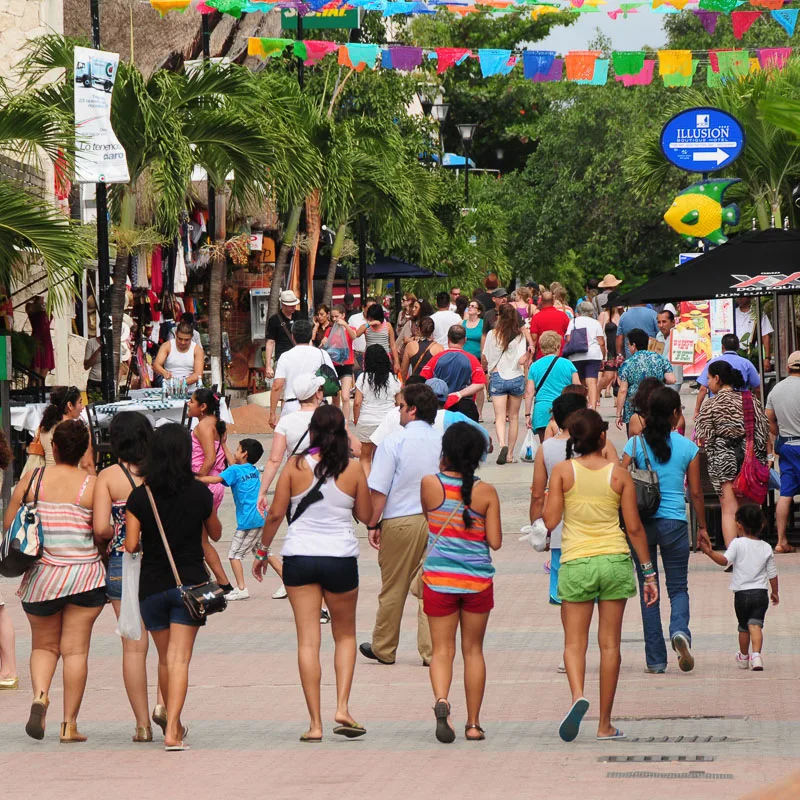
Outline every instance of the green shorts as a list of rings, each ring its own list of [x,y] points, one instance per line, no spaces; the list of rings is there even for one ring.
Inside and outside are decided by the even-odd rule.
[[[587,602],[596,600],[618,600],[630,598],[637,593],[637,589],[632,561],[630,554],[614,554],[575,559],[565,562],[561,562],[558,581],[558,593],[562,602]]]

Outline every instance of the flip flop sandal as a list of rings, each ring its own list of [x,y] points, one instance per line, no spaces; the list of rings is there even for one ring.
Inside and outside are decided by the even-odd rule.
[[[499,465],[504,465],[507,463],[508,447],[503,445],[500,450],[496,463]]]
[[[608,740],[623,739],[627,738],[625,733],[616,727],[614,734],[607,736],[596,736],[596,739],[601,741]]]
[[[773,552],[780,554],[790,554],[796,552],[796,548],[791,545],[786,546],[780,545],[776,545]]]
[[[322,737],[311,737],[304,734],[299,737],[299,741],[305,743],[322,743]]]
[[[581,723],[590,706],[589,701],[584,698],[579,698],[572,706],[570,710],[561,723],[559,727],[559,735],[562,740],[566,742],[572,742],[578,735]]]
[[[452,743],[455,739],[455,731],[449,726],[447,721],[450,714],[450,706],[448,701],[440,700],[435,703],[434,709],[436,720],[436,729],[435,734],[438,741],[442,743]]]
[[[352,725],[344,724],[335,726],[332,733],[343,736],[350,739],[357,738],[366,734],[367,732],[365,728],[358,723],[353,723]]]
[[[485,731],[479,725],[475,724],[466,724],[465,727],[465,738],[469,741],[481,741],[485,740]],[[471,736],[467,735],[468,731],[473,729],[479,731],[479,736]]]
[[[191,750],[191,746],[187,745],[182,742],[181,741],[178,745],[168,746],[164,748],[166,752],[175,752],[186,751]]]

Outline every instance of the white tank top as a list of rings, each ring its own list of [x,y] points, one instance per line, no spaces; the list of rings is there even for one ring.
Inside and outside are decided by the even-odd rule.
[[[180,352],[177,348],[176,341],[172,340],[169,342],[170,350],[165,360],[164,367],[166,370],[172,373],[173,379],[178,380],[185,379],[194,372],[194,356],[196,345],[193,341],[186,352]]]
[[[334,478],[327,478],[320,487],[323,499],[308,506],[298,520],[289,526],[281,552],[282,557],[297,556],[357,557],[359,553],[358,541],[355,535],[352,513],[354,504],[354,498],[343,492],[336,486]],[[308,490],[291,498],[291,513],[294,514],[301,499],[311,491],[317,483],[315,476]],[[306,462],[312,471],[318,463],[311,455],[306,455]]]
[[[548,477],[548,481],[556,465],[566,460],[566,451],[567,439],[561,439],[551,438],[545,440],[542,444],[543,457]],[[557,526],[551,533],[551,549],[560,549],[562,544],[562,540],[563,520]]]

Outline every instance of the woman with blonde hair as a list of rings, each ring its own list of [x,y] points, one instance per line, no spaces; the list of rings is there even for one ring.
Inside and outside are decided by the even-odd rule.
[[[558,282],[551,283],[551,291],[554,297],[554,307],[566,314],[571,319],[573,319],[575,315],[573,309],[569,306],[568,301],[569,297],[566,288]]]
[[[512,296],[510,303],[517,311],[524,322],[528,322],[534,314],[535,310],[532,301],[532,293],[529,288],[524,286],[518,288]]]

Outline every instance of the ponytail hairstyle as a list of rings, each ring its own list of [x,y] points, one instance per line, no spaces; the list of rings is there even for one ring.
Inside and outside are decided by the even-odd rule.
[[[469,509],[471,503],[474,480],[474,474],[486,450],[486,442],[484,436],[473,426],[464,422],[458,422],[448,427],[442,438],[442,461],[445,468],[459,474],[462,480],[461,493],[464,509],[462,515],[464,526],[468,529],[472,527],[472,519]]]
[[[298,467],[312,449],[319,452],[320,458],[314,470],[314,474],[317,479],[338,478],[348,467],[350,446],[343,413],[338,407],[331,405],[322,405],[316,409],[309,423],[309,447],[295,457]]]
[[[710,363],[708,367],[708,374],[719,378],[724,386],[732,386],[734,390],[740,391],[745,388],[746,384],[741,372],[733,367],[726,360],[720,359]]]
[[[656,389],[663,386],[663,383],[655,377],[647,377],[640,382],[633,398],[633,406],[635,410],[641,417],[646,418],[648,414],[649,404],[651,396]]]
[[[573,412],[568,418],[568,429],[570,436],[567,442],[566,453],[567,459],[573,458],[573,453],[579,456],[589,455],[600,451],[603,443],[603,437],[608,428],[608,423],[595,411],[591,409],[583,409]]]
[[[200,406],[205,405],[206,409],[205,413],[216,417],[216,429],[220,438],[224,436],[226,431],[226,423],[220,419],[220,396],[217,391],[217,386],[210,388],[199,388],[194,392],[193,397]]]
[[[664,385],[653,390],[648,399],[645,425],[642,434],[646,442],[650,447],[657,462],[664,464],[668,463],[671,457],[671,444],[672,418],[676,411],[680,413],[681,403],[679,394]]]
[[[748,534],[760,538],[763,531],[766,525],[766,521],[761,506],[751,503],[741,505],[735,515],[735,519]]]
[[[50,399],[50,403],[46,408],[43,413],[40,427],[43,432],[47,433],[62,420],[70,403],[74,404],[77,403],[81,395],[77,387],[72,386],[68,387],[57,387],[51,392]]]

